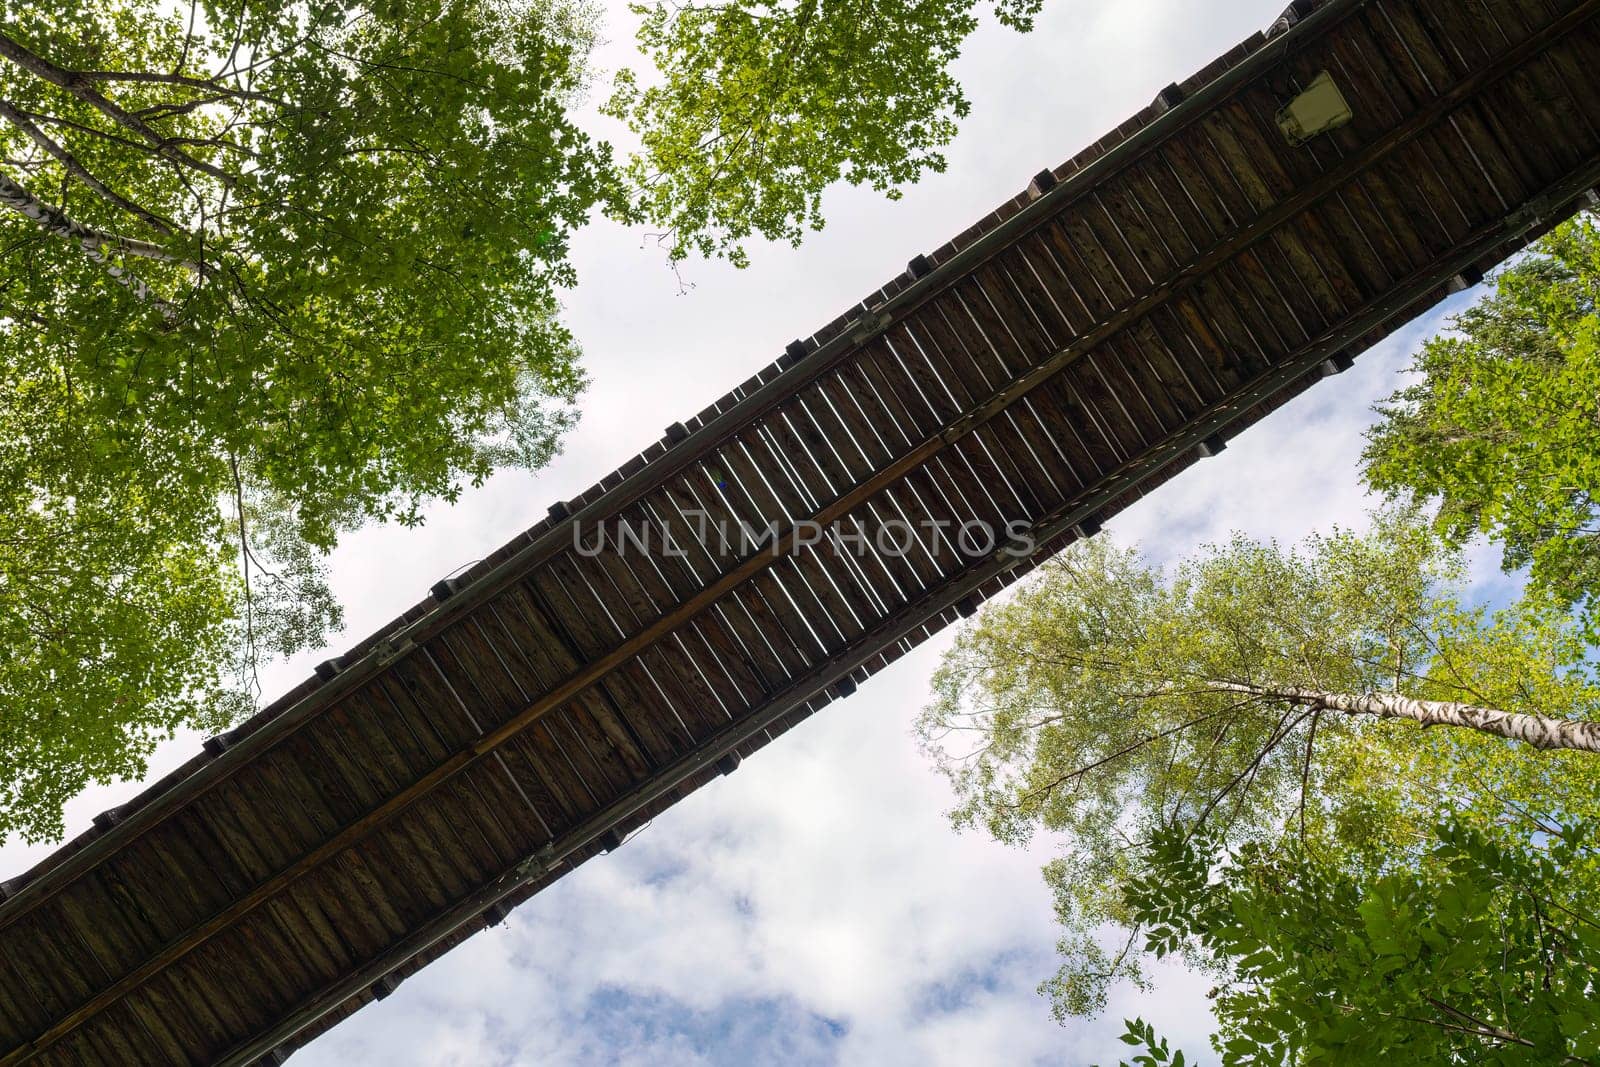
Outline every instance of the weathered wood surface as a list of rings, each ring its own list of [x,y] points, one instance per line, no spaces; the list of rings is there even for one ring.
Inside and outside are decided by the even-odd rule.
[[[274,1060],[394,986],[396,982],[831,701],[1292,396],[1568,215],[1600,177],[1600,33],[1597,0],[1330,0],[1298,6],[1299,24],[1250,39],[911,269],[458,580],[10,884],[0,905],[0,1064],[178,1064]],[[1354,105],[1351,125],[1295,150],[1273,119],[1285,97],[1327,69]],[[573,545],[602,521],[671,532],[678,551],[580,553]],[[1025,531],[1036,551],[961,551],[950,534],[972,521]],[[701,540],[700,518],[778,531],[780,552]],[[910,552],[879,551],[875,536],[888,529]],[[809,522],[840,530],[811,544]]]

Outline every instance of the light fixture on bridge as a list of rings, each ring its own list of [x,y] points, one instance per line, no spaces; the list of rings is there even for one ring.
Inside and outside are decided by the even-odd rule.
[[[1353,119],[1353,111],[1331,74],[1324,71],[1303,91],[1278,112],[1277,122],[1290,144],[1299,147],[1317,136],[1343,126]]]

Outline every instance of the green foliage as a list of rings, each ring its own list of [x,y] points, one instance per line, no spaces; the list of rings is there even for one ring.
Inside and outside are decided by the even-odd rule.
[[[151,742],[181,723],[212,724],[237,712],[257,656],[315,645],[338,620],[319,559],[340,533],[373,518],[414,522],[425,499],[453,496],[506,463],[540,466],[553,454],[582,383],[573,340],[557,320],[557,289],[573,280],[565,236],[618,190],[605,147],[593,144],[566,116],[594,36],[589,12],[550,0],[428,0],[413,2],[200,0],[193,8],[145,0],[13,4],[0,35],[0,172],[10,191],[0,219],[0,629],[0,765],[7,781],[0,835],[58,836],[60,803],[88,781],[138,775]]]
[[[229,660],[234,636],[230,623],[239,589],[232,557],[201,538],[175,538],[173,529],[147,522],[148,497],[137,487],[106,483],[77,499],[30,502],[25,488],[0,478],[4,539],[0,544],[0,783],[0,835],[18,831],[31,840],[61,836],[61,805],[90,782],[136,773],[156,742],[182,724],[217,730],[242,708],[239,695],[219,691],[216,665]],[[15,450],[0,443],[1,463]]]
[[[1223,848],[1305,841],[1344,855],[1414,857],[1444,809],[1459,804],[1475,824],[1514,820],[1527,826],[1600,817],[1600,767],[1585,753],[1540,754],[1480,733],[1328,712],[1269,692],[1284,686],[1453,701],[1516,712],[1600,719],[1600,690],[1571,617],[1540,600],[1493,612],[1463,604],[1461,567],[1415,511],[1379,515],[1370,535],[1337,532],[1292,549],[1242,539],[1198,552],[1168,576],[1102,537],[1077,545],[961,633],[934,680],[934,699],[918,723],[922,742],[957,788],[956,825],[981,827],[1001,841],[1024,842],[1040,828],[1060,833],[1061,851],[1044,870],[1063,926],[1063,969],[1043,987],[1059,1018],[1100,1011],[1112,982],[1145,980],[1139,920],[1122,891],[1150,862],[1140,844],[1170,825],[1207,829]],[[1211,967],[1203,952],[1189,962]]]
[[[1171,1050],[1168,1041],[1157,1034],[1154,1027],[1140,1018],[1125,1021],[1126,1030],[1119,1040],[1130,1046],[1142,1047],[1144,1051],[1134,1055],[1131,1061],[1122,1061],[1118,1067],[1184,1067],[1187,1062],[1184,1052]]]
[[[606,112],[627,122],[643,146],[627,167],[643,216],[664,228],[674,259],[696,252],[746,263],[743,242],[752,235],[799,244],[806,229],[822,228],[821,194],[840,179],[897,196],[899,187],[946,166],[943,152],[970,106],[949,68],[977,24],[974,0],[892,0],[848,4],[822,0],[735,0],[713,4],[659,2],[633,6],[644,19],[638,42],[662,73],[659,83],[643,85],[632,72],[622,71]],[[1000,21],[1027,31],[1043,0],[997,0]]]
[[[1440,501],[1440,528],[1458,545],[1482,533],[1503,544],[1507,569],[1531,568],[1532,587],[1565,603],[1587,602],[1592,612],[1600,586],[1600,516],[1595,495],[1600,476],[1600,227],[1587,215],[1559,228],[1496,277],[1493,294],[1456,318],[1455,330],[1425,343],[1413,366],[1421,380],[1393,395],[1371,435],[1366,457],[1368,479],[1380,490]]]
[[[1216,860],[1216,841],[1168,827],[1155,834],[1149,848],[1149,872],[1125,886],[1131,912],[1149,931],[1147,946],[1159,956],[1191,939],[1225,965],[1230,977],[1213,999],[1220,1030],[1214,1041],[1225,1065],[1391,1063],[1395,1065],[1593,1063],[1600,1059],[1600,925],[1595,922],[1600,896],[1593,823],[1572,822],[1539,830],[1478,827],[1451,817],[1437,827],[1435,845],[1406,864],[1291,843],[1273,850],[1253,841]]]

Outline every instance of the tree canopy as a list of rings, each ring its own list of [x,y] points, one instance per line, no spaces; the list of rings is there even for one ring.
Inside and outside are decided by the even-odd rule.
[[[609,155],[568,118],[594,34],[589,11],[554,0],[425,0],[413,3],[117,0],[13,5],[0,28],[0,457],[0,773],[0,834],[59,835],[61,803],[89,781],[138,774],[150,745],[180,722],[214,724],[243,706],[255,657],[317,644],[339,614],[321,579],[319,554],[343,531],[371,518],[414,521],[424,499],[450,496],[504,464],[542,465],[557,446],[582,383],[574,341],[558,320],[558,289],[572,280],[567,235],[596,209],[621,203]]]
[[[956,786],[956,824],[981,827],[1003,841],[1024,841],[1040,828],[1060,832],[1061,852],[1045,870],[1064,929],[1062,970],[1044,986],[1059,1017],[1097,1012],[1116,980],[1145,981],[1147,921],[1125,892],[1153,869],[1148,843],[1175,826],[1224,850],[1260,849],[1264,855],[1291,844],[1338,856],[1361,872],[1372,856],[1390,864],[1415,861],[1446,807],[1459,807],[1470,825],[1556,826],[1600,816],[1600,764],[1582,746],[1541,753],[1530,743],[1562,745],[1596,729],[1600,696],[1587,645],[1568,614],[1538,599],[1491,611],[1466,599],[1461,561],[1438,543],[1420,512],[1403,510],[1382,514],[1369,534],[1333,533],[1292,549],[1242,538],[1200,551],[1167,574],[1101,537],[1075,546],[961,634],[934,680],[935,697],[918,724],[925,745]],[[1517,715],[1541,719],[1547,731],[1519,732]]]
[[[1563,225],[1498,274],[1490,294],[1454,320],[1454,329],[1426,342],[1412,367],[1419,380],[1391,397],[1370,436],[1365,472],[1373,486],[1397,496],[1409,495],[1438,502],[1441,530],[1457,545],[1483,534],[1502,544],[1507,569],[1529,568],[1534,590],[1563,602],[1588,604],[1591,635],[1600,623],[1593,614],[1600,582],[1600,388],[1600,229],[1590,214]]]
[[[946,167],[942,152],[971,108],[950,67],[977,24],[977,0],[884,0],[872,3],[840,3],[833,0],[736,0],[713,4],[656,2],[632,7],[643,19],[638,42],[662,76],[655,81],[623,71],[605,110],[628,123],[643,145],[626,167],[642,214],[660,227],[673,257],[722,254],[743,265],[743,242],[752,235],[799,244],[806,231],[823,228],[822,192],[841,180],[898,196],[900,187]],[[998,20],[1023,32],[1030,29],[1043,0],[994,0]]]

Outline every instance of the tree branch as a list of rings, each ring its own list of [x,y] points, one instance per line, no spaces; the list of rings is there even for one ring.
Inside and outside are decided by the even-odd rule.
[[[154,292],[141,278],[108,260],[106,249],[171,262],[178,262],[158,246],[96,230],[73,220],[60,209],[37,198],[7,176],[0,174],[0,204],[30,218],[50,233],[76,243],[89,258],[105,267],[108,274],[142,301],[150,304],[161,311],[169,326],[176,323],[177,308]]]
[[[169,236],[177,236],[176,227],[167,220],[109,188],[61,145],[42,131],[30,118],[10,101],[0,99],[0,116],[23,132],[31,140],[59,162],[72,176],[113,204],[134,215],[159,232]]]
[[[240,99],[269,103],[280,107],[289,105],[265,93],[226,86],[214,80],[176,74],[136,71],[72,71],[76,78],[86,81],[154,83],[176,85],[208,91]]]
[[[238,182],[235,176],[207,162],[197,159],[173,145],[158,131],[108,98],[76,72],[67,70],[39,56],[4,34],[0,32],[0,57],[43,80],[64,90],[131,131],[150,141],[164,158],[206,174],[230,188]]]

